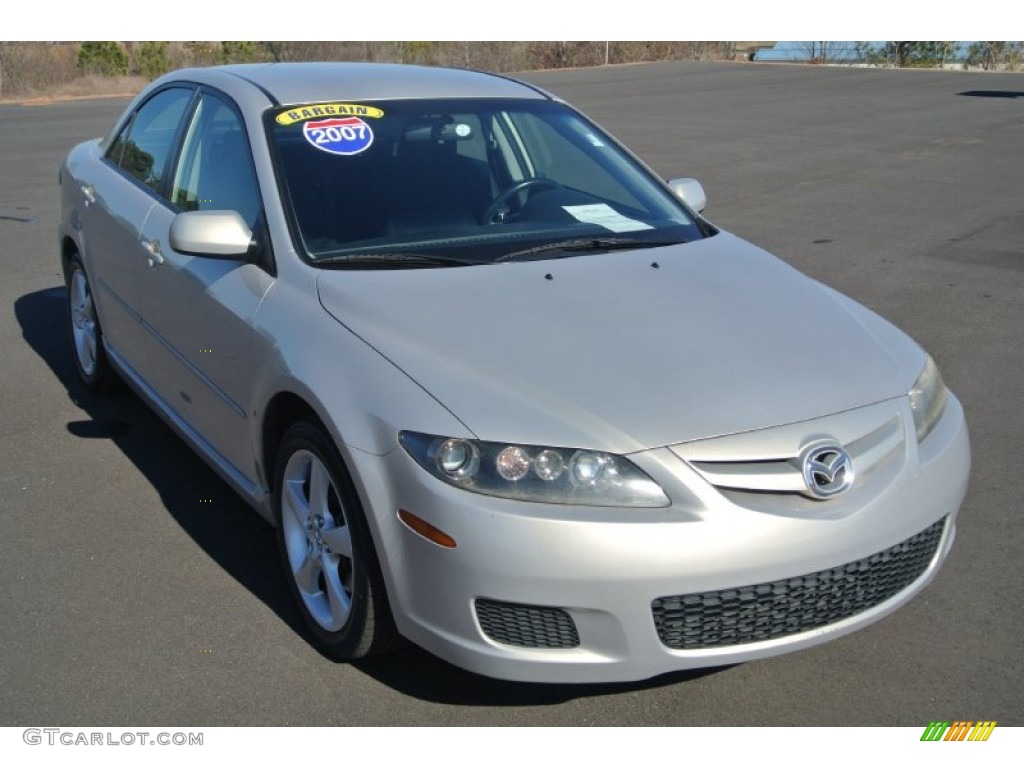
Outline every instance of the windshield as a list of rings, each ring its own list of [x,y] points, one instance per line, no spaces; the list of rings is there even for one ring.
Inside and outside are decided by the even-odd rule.
[[[394,266],[438,266],[485,263],[520,258],[558,258],[593,250],[664,245],[695,240],[715,232],[706,223],[695,221],[678,200],[657,183],[598,128],[561,103],[542,100],[453,99],[321,104],[282,108],[268,116],[280,176],[295,233],[309,259],[322,265],[365,267],[376,262]]]

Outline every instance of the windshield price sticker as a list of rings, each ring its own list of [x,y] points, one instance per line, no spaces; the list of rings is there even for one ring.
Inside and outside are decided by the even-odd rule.
[[[563,206],[564,210],[576,219],[581,222],[594,224],[608,230],[619,233],[652,229],[652,226],[644,222],[629,218],[620,214],[611,207],[605,204],[591,204],[588,205]]]
[[[278,124],[286,126],[307,120],[349,116],[360,117],[380,118],[384,116],[384,112],[379,108],[355,104],[331,103],[333,104],[320,104],[301,107],[289,108],[277,115],[275,119]]]
[[[303,135],[310,144],[319,150],[336,155],[349,156],[358,154],[369,148],[373,142],[374,135],[370,126],[357,116],[306,122],[303,128]]]

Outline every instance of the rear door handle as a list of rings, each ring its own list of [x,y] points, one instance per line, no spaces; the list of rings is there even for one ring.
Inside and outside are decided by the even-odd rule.
[[[149,252],[150,256],[148,259],[149,265],[152,267],[164,263],[164,259],[162,254],[159,240],[155,239],[152,240],[142,239],[141,243],[145,249]]]

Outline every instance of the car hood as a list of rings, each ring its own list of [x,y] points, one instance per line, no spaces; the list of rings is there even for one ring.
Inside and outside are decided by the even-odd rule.
[[[766,252],[725,232],[711,238],[678,246],[577,256],[571,258],[468,267],[373,271],[322,271],[317,278],[321,303],[329,313],[419,383],[481,439],[529,444],[595,448],[622,453],[815,418],[905,394],[924,363],[924,353],[895,328],[855,303],[808,278]]]

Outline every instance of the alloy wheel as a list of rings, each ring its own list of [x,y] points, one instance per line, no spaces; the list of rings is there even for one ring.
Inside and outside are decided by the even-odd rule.
[[[353,608],[355,562],[350,528],[335,482],[321,459],[311,451],[303,449],[291,454],[284,470],[281,500],[281,520],[288,565],[302,601],[313,620],[324,630],[335,633],[346,624]]]
[[[91,378],[97,371],[97,328],[95,310],[89,285],[83,270],[79,268],[73,274],[70,287],[69,300],[73,340],[78,363],[84,375]]]

